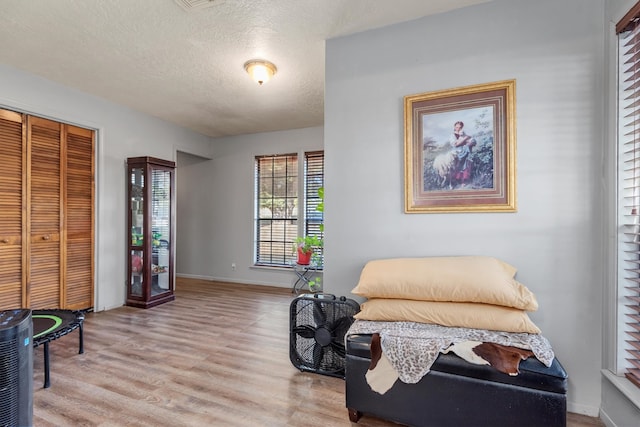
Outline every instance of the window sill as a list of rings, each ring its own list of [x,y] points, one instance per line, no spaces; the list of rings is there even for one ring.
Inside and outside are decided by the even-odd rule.
[[[284,266],[278,266],[258,265],[252,265],[248,268],[253,269],[259,270],[274,271],[281,271],[283,272],[292,270],[292,267]]]
[[[600,371],[606,379],[607,378],[615,387],[619,389],[621,393],[625,395],[629,401],[635,405],[640,410],[640,388],[637,387],[627,379],[624,377],[618,376],[606,369]]]
[[[292,266],[279,266],[259,265],[253,265],[248,268],[253,269],[260,270],[275,271],[291,271],[295,268]],[[323,268],[322,267],[318,267],[314,270],[318,273],[322,273],[323,272]]]

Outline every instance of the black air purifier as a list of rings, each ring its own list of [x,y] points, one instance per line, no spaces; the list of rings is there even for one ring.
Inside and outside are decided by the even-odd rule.
[[[33,330],[31,310],[25,309],[0,311],[0,427],[11,426],[31,426],[33,417],[33,345],[32,340]]]

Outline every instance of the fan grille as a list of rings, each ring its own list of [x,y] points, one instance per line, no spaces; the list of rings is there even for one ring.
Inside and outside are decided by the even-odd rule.
[[[345,355],[344,339],[346,333],[353,322],[353,316],[360,308],[355,301],[343,298],[339,300],[328,298],[322,295],[316,294],[312,296],[302,296],[295,299],[291,305],[290,357],[293,364],[299,369],[328,375],[344,377]]]

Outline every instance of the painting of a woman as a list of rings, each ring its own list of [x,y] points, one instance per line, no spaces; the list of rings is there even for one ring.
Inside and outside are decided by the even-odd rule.
[[[423,173],[424,191],[443,191],[488,188],[492,187],[493,158],[492,154],[493,150],[492,115],[487,108],[475,108],[473,109],[425,115],[423,119],[424,159]],[[465,121],[471,124],[472,132],[468,132],[465,128]],[[453,129],[449,126],[453,122]],[[442,131],[447,128],[446,134]]]

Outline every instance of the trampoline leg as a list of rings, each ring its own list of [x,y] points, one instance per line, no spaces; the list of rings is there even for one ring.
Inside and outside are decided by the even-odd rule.
[[[49,343],[47,342],[45,343],[44,344],[44,376],[45,374],[44,384],[43,388],[49,388],[50,386],[50,380],[49,359]]]
[[[82,323],[80,323],[79,328],[79,354],[83,354],[84,353],[83,340],[83,327]]]

